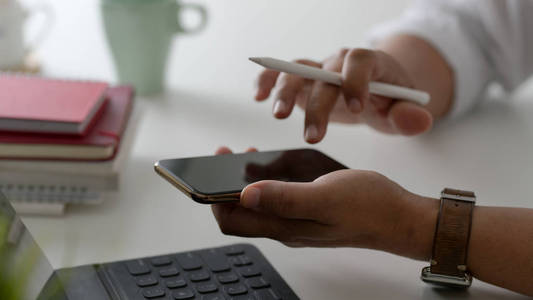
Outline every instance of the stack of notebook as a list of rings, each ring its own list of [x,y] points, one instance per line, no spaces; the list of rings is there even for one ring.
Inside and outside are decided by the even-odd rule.
[[[121,165],[127,153],[128,147],[127,142],[131,133],[127,130],[133,103],[133,90],[130,86],[109,87],[106,83],[57,80],[4,74],[0,74],[0,190],[9,198],[20,213],[35,214],[62,214],[67,204],[94,204],[102,202],[108,194],[117,190]]]

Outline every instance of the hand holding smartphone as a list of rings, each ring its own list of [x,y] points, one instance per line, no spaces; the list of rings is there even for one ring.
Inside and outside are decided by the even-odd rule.
[[[291,150],[256,152],[199,157],[161,160],[155,163],[155,171],[181,191],[197,202],[204,204],[211,204],[223,202],[232,202],[239,201],[241,192],[248,184],[263,180],[277,180],[295,182],[310,182],[321,176],[331,172],[348,168],[319,151],[311,149],[295,149]]]

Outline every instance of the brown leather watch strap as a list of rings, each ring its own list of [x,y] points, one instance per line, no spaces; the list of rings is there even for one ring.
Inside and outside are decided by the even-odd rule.
[[[464,277],[467,270],[467,253],[471,227],[473,209],[475,204],[475,196],[473,192],[464,191],[449,189],[445,189],[442,193],[440,210],[438,217],[436,232],[434,240],[432,257],[430,269],[432,273],[460,277]]]

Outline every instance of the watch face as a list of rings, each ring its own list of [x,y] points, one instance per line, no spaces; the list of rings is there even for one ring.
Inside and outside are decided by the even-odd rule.
[[[464,277],[459,277],[437,274],[431,273],[430,267],[426,267],[422,269],[421,278],[424,282],[438,286],[444,287],[459,288],[467,288],[471,286],[472,282],[472,278],[470,274],[466,273]]]

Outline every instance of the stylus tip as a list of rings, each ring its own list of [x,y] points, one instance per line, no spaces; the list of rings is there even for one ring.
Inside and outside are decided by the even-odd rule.
[[[250,57],[249,60],[255,63],[261,64],[260,63],[260,58],[256,57]]]

